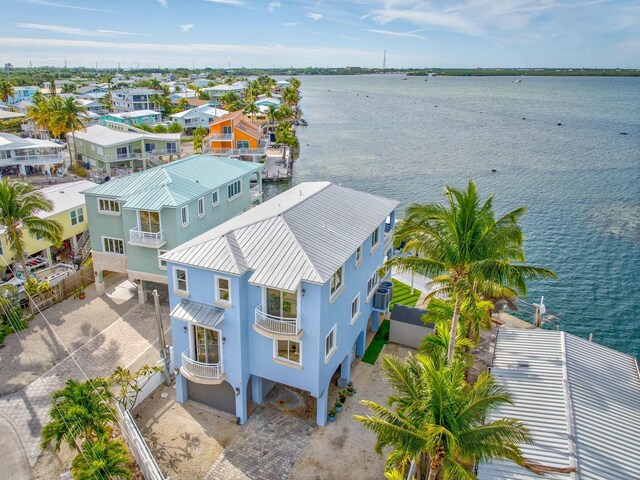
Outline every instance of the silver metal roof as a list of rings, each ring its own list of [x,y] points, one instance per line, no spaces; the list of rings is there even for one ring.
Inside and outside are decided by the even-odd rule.
[[[193,301],[184,299],[171,311],[170,316],[174,318],[196,324],[214,328],[221,322],[224,320],[224,309],[203,304]]]
[[[534,443],[522,447],[525,458],[544,465],[565,468],[577,468],[573,473],[548,473],[543,477],[510,462],[493,462],[480,464],[478,471],[479,480],[565,480],[625,480],[640,477],[640,379],[637,362],[635,358],[564,332],[548,331],[538,329],[524,330],[500,328],[497,339],[492,374],[511,394],[514,405],[503,406],[493,414],[492,418],[512,417],[522,420],[530,430]]]
[[[399,203],[395,201],[325,182],[309,182],[298,185],[270,200],[236,217],[163,255],[169,261],[234,274],[240,274],[253,269],[250,283],[294,292],[301,281],[323,284],[337,270],[386,218]]]

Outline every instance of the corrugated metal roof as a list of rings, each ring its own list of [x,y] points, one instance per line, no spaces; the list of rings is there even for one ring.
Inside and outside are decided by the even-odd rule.
[[[224,319],[224,309],[184,299],[171,311],[170,316],[180,320],[187,321],[196,324],[214,328]]]
[[[233,274],[240,274],[253,269],[250,283],[294,292],[301,281],[323,284],[337,270],[386,218],[399,202],[324,182],[310,182],[301,184],[205,233],[162,256],[170,261]]]
[[[184,204],[211,191],[218,189],[247,174],[260,171],[264,166],[259,164],[208,155],[197,155],[121,178],[115,179],[86,191],[86,194],[104,197],[117,198],[125,201],[124,208],[149,210],[158,211],[164,207],[176,207]]]
[[[494,462],[480,464],[478,471],[479,480],[538,480],[542,479],[625,480],[638,477],[640,470],[640,379],[635,358],[563,332],[539,330],[522,330],[501,328],[498,333],[492,374],[510,393],[515,404],[500,407],[491,418],[511,417],[522,420],[530,430],[534,444],[521,447],[525,457],[539,464],[558,467],[577,467],[577,473],[548,473],[543,477],[510,462]]]

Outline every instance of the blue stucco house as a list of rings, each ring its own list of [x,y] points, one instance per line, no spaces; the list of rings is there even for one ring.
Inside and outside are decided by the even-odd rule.
[[[235,415],[242,424],[246,421],[249,401],[259,405],[276,383],[304,390],[317,399],[317,423],[323,426],[327,422],[329,385],[335,373],[348,382],[353,358],[363,355],[367,330],[378,330],[379,313],[373,306],[374,295],[381,280],[377,272],[391,252],[396,201],[325,182],[300,184],[170,251],[162,256],[167,265],[178,400],[182,402],[191,399]]]

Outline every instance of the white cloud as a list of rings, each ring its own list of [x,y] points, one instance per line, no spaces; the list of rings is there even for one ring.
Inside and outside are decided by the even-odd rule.
[[[285,27],[293,27],[299,25],[299,22],[287,22],[280,24]]]
[[[126,35],[135,35],[135,33],[129,32],[109,30],[90,30],[71,27],[43,24],[23,23],[19,23],[15,25],[20,28],[48,31],[72,35],[85,36],[103,36]]]
[[[236,6],[240,6],[244,4],[243,0],[205,0],[212,3],[213,3],[229,5]]]
[[[388,30],[376,29],[368,29],[368,31],[388,36],[403,37],[407,37],[421,39],[425,39],[425,37],[414,32],[416,31],[408,32],[397,32]]]
[[[180,25],[180,27],[181,31],[186,33],[187,32],[191,30],[194,26],[193,24],[183,24],[185,25]]]
[[[312,12],[308,12],[306,16],[307,17],[317,21],[318,20],[322,18],[324,16],[321,14]]]
[[[168,9],[168,4],[167,0],[156,0],[160,5],[166,9]]]
[[[86,7],[64,4],[58,3],[45,0],[23,0],[24,3],[61,8],[73,9],[78,10],[88,11],[103,12],[110,12],[109,10],[105,10]]]
[[[281,7],[282,6],[280,1],[276,0],[277,1],[273,1],[269,2],[268,7],[268,11],[271,12]]]

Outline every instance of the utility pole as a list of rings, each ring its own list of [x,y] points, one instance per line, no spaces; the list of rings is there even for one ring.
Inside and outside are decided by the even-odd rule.
[[[159,333],[159,349],[161,358],[164,360],[164,366],[163,377],[167,386],[171,385],[170,364],[170,356],[168,347],[165,340],[164,331],[160,311],[159,296],[155,288],[152,293],[154,300],[155,314],[158,325]]]
[[[385,73],[386,67],[386,50],[384,50],[383,57],[383,73]]]

